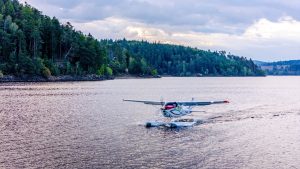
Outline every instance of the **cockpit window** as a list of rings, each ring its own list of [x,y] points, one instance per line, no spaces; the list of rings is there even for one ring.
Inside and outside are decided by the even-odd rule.
[[[164,108],[167,110],[172,109],[177,107],[179,105],[175,102],[171,102],[173,103],[167,103]]]

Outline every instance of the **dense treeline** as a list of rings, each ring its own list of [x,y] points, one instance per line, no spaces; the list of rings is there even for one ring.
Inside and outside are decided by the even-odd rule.
[[[83,72],[90,73],[96,72],[103,65],[108,64],[106,57],[105,48],[100,45],[99,41],[94,38],[90,35],[86,36],[81,32],[75,30],[69,22],[63,25],[59,23],[58,19],[49,17],[41,14],[41,12],[27,4],[21,4],[16,0],[0,0],[0,42],[0,69],[6,74],[11,74],[20,75],[25,74],[49,76],[51,74],[55,75],[64,74],[78,74]]]
[[[81,31],[76,31],[70,23],[62,24],[55,17],[51,18],[42,14],[41,12],[27,4],[21,4],[16,0],[0,0],[0,74],[12,74],[17,76],[28,75],[39,75],[47,77],[51,75],[64,75],[68,74],[77,75],[92,74],[105,75],[122,74],[128,72],[134,74],[165,74],[182,76],[197,75],[215,75],[236,76],[263,75],[263,73],[252,61],[245,58],[232,55],[227,55],[226,52],[213,52],[175,45],[169,45],[136,41],[118,40],[119,41],[107,40],[97,40],[91,35],[84,35]]]
[[[147,73],[152,69],[156,69],[161,74],[165,74],[179,76],[204,75],[240,76],[244,76],[263,75],[264,73],[254,64],[252,60],[248,60],[244,57],[240,57],[225,53],[225,51],[215,52],[201,50],[194,48],[175,45],[152,43],[141,41],[126,41],[125,39],[116,41],[108,40],[102,40],[101,42],[104,46],[108,46],[108,50],[112,58],[117,55],[119,62],[118,64],[125,60],[126,56],[131,55],[129,67],[130,69],[130,65],[136,65],[134,70],[130,70],[134,73],[140,72]]]

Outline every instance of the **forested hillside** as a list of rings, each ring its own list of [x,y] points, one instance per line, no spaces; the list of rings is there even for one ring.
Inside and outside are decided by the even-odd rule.
[[[180,76],[203,75],[244,76],[264,75],[264,74],[252,61],[245,58],[226,54],[226,52],[217,52],[205,51],[194,48],[168,44],[152,43],[142,41],[112,40],[98,40],[91,35],[86,35],[81,32],[74,29],[71,23],[67,23],[61,24],[56,17],[51,18],[42,14],[40,11],[32,7],[28,4],[22,4],[15,0],[0,0],[0,74],[21,76],[26,75],[37,75],[46,77],[60,75],[83,75],[88,74],[109,75],[115,75],[128,73],[139,75],[143,74],[148,75],[164,74]]]
[[[180,76],[203,75],[211,75],[234,76],[244,76],[263,75],[263,72],[254,64],[252,60],[248,60],[244,57],[240,57],[226,53],[225,51],[215,52],[201,50],[194,48],[175,45],[164,44],[139,41],[132,41],[120,40],[116,41],[108,40],[102,40],[101,43],[103,46],[107,46],[110,58],[114,58],[117,56],[119,62],[124,62],[127,55],[131,55],[130,63],[129,66],[131,73],[137,73],[141,71],[145,73],[150,70],[146,65],[148,65],[157,70],[160,74],[164,74]],[[123,59],[118,57],[123,56]]]
[[[300,60],[290,60],[288,61],[269,62],[265,62],[258,64],[261,68],[262,69],[269,75],[300,75]]]

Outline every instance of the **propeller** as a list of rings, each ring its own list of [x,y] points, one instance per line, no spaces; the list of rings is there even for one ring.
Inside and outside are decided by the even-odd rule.
[[[164,100],[162,96],[161,96],[160,100],[161,104],[161,107],[165,106],[164,105]]]

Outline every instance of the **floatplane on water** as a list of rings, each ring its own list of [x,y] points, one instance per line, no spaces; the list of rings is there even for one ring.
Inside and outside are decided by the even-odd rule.
[[[184,102],[172,102],[156,101],[152,101],[132,100],[122,100],[128,102],[145,103],[143,104],[162,106],[160,110],[163,116],[167,118],[170,121],[166,122],[152,121],[146,123],[146,127],[157,127],[162,126],[174,128],[179,127],[190,127],[195,125],[198,121],[199,120],[191,119],[177,119],[179,118],[190,114],[193,112],[200,112],[198,111],[193,111],[192,109],[197,106],[205,106],[215,104],[222,104],[229,103],[229,101],[220,101],[200,102],[196,101]]]

